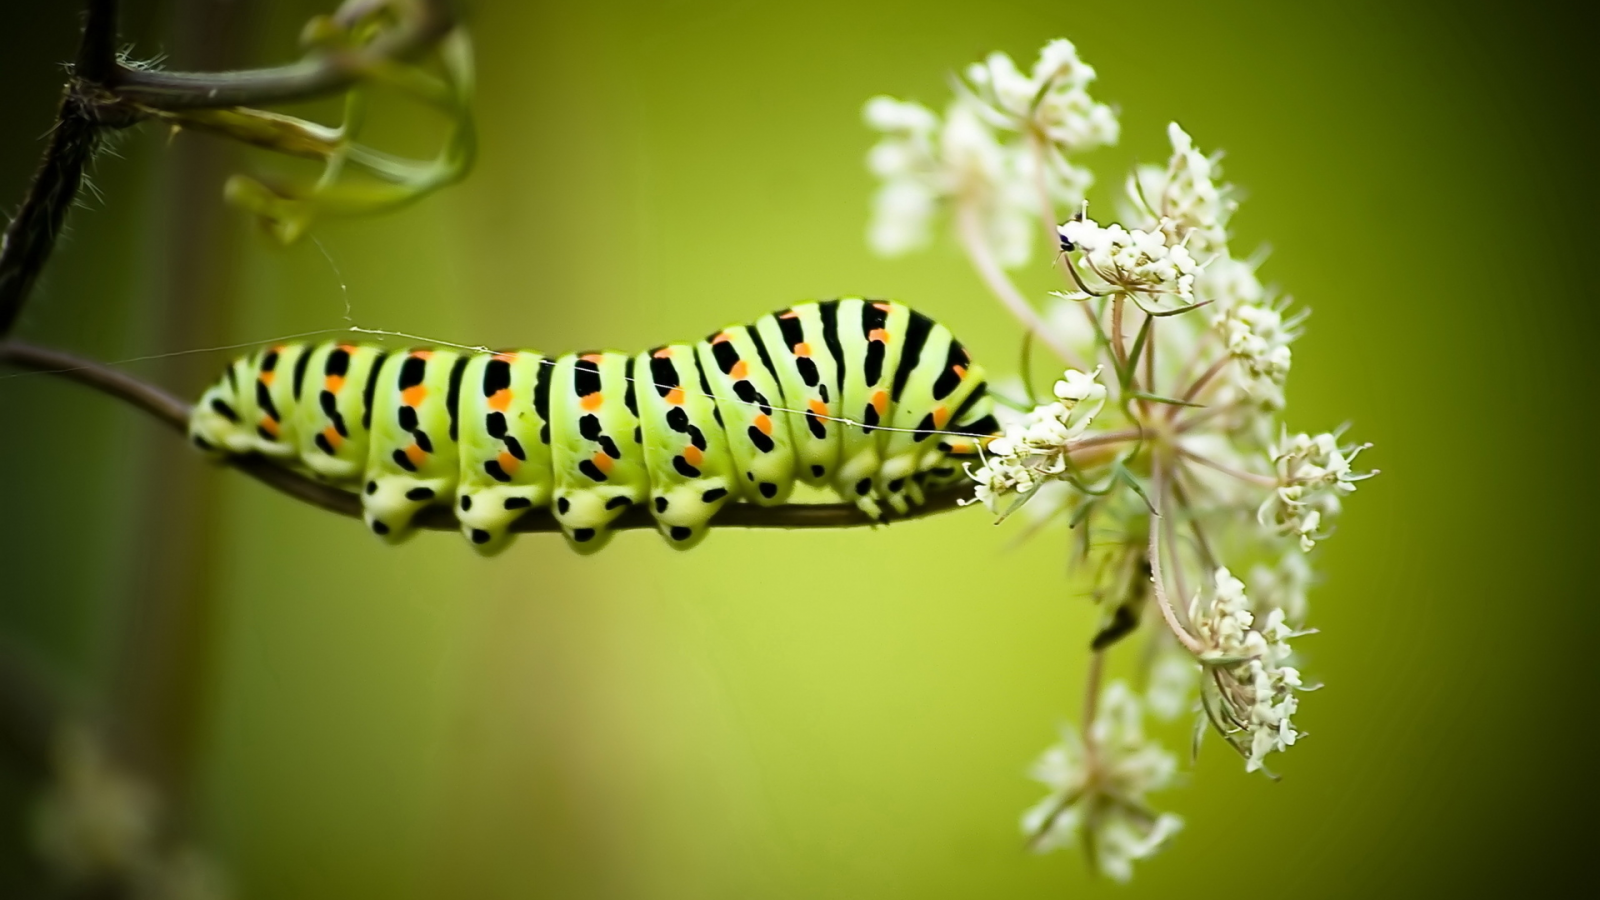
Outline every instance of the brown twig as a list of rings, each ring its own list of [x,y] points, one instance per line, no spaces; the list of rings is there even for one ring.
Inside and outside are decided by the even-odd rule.
[[[67,378],[140,408],[181,434],[186,433],[191,406],[163,390],[106,365],[58,351],[13,341],[0,343],[0,363]],[[852,504],[790,504],[768,507],[740,503],[727,505],[711,520],[712,527],[763,528],[836,528],[868,526],[887,522],[873,519]],[[227,457],[226,463],[300,501],[347,517],[360,518],[363,510],[358,495],[308,478],[258,456]],[[885,521],[896,522],[923,517],[955,509],[971,493],[963,486],[934,493],[924,505]],[[561,528],[549,510],[535,509],[522,516],[511,528],[517,532],[555,532]],[[456,531],[460,526],[451,509],[431,506],[414,520],[418,528]],[[646,509],[637,507],[626,511],[609,527],[615,530],[654,529],[658,525]]]

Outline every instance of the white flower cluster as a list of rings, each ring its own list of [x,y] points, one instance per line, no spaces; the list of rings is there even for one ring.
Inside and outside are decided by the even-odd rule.
[[[934,218],[942,204],[955,205],[957,217],[971,217],[987,249],[1004,268],[1026,263],[1039,228],[1039,185],[1054,202],[1077,206],[1093,180],[1088,171],[1069,162],[1068,155],[1115,142],[1119,131],[1114,111],[1090,98],[1086,88],[1094,77],[1093,69],[1080,61],[1070,41],[1056,40],[1045,46],[1030,75],[1022,73],[1008,56],[998,52],[969,68],[967,83],[941,116],[924,106],[883,96],[870,99],[863,110],[866,124],[883,135],[869,153],[868,167],[880,180],[868,234],[870,246],[883,255],[897,255],[927,246]]]
[[[1364,473],[1356,472],[1351,465],[1366,445],[1340,447],[1337,434],[1323,433],[1315,436],[1299,433],[1290,438],[1286,434],[1271,451],[1277,479],[1277,487],[1258,510],[1257,518],[1260,523],[1274,528],[1281,534],[1297,537],[1302,550],[1309,552],[1323,536],[1326,528],[1341,509],[1341,497],[1355,491],[1359,482],[1378,474],[1376,470]]]
[[[84,729],[68,729],[58,738],[54,761],[55,781],[38,806],[34,826],[35,847],[40,857],[64,883],[80,889],[91,888],[98,893],[112,886],[135,898],[154,897],[190,900],[225,900],[231,894],[218,868],[195,848],[173,842],[164,834],[163,811],[154,790],[110,760],[99,743]]]
[[[1167,131],[1173,151],[1166,167],[1140,166],[1129,178],[1127,190],[1135,206],[1175,240],[1182,241],[1197,255],[1205,257],[1224,252],[1227,244],[1227,222],[1238,204],[1232,199],[1232,186],[1221,183],[1220,155],[1208,157],[1197,150],[1190,136],[1176,123],[1170,123]]]
[[[1284,404],[1283,388],[1292,362],[1290,343],[1299,336],[1300,316],[1285,319],[1280,308],[1262,303],[1234,302],[1213,319],[1213,326],[1220,334],[1228,353],[1237,364],[1234,369],[1238,386],[1266,409],[1280,410]]]
[[[939,195],[935,185],[940,170],[936,145],[940,123],[936,114],[919,104],[881,96],[869,100],[864,110],[867,123],[885,135],[868,153],[868,169],[883,181],[874,199],[875,214],[869,228],[869,243],[882,254],[895,255],[919,248],[927,243],[927,224],[936,212]]]
[[[1033,767],[1031,775],[1051,792],[1022,816],[1022,832],[1034,839],[1033,848],[1042,852],[1077,842],[1085,828],[1091,831],[1092,865],[1115,880],[1126,881],[1132,876],[1132,863],[1156,853],[1182,826],[1182,820],[1173,814],[1152,812],[1146,803],[1146,794],[1170,786],[1176,773],[1176,759],[1157,744],[1146,740],[1142,728],[1142,712],[1138,697],[1123,682],[1114,682],[1105,690],[1100,701],[1100,712],[1090,729],[1089,747],[1070,726],[1063,727],[1061,741],[1048,749]]]
[[[1139,166],[1129,178],[1119,224],[1090,220],[1082,199],[1093,178],[1072,155],[1118,139],[1117,115],[1087,93],[1095,76],[1068,42],[1048,44],[1030,71],[1000,53],[968,67],[944,113],[880,96],[867,104],[867,121],[882,135],[868,162],[880,180],[871,232],[873,247],[892,254],[927,244],[932,222],[948,210],[974,270],[1035,341],[1069,365],[1050,402],[1016,414],[998,409],[999,433],[967,469],[977,501],[1003,519],[1025,505],[1030,529],[1064,521],[1075,563],[1107,617],[1091,642],[1093,673],[1141,622],[1138,611],[1154,604],[1170,632],[1146,657],[1143,701],[1119,684],[1108,689],[1098,716],[1094,694],[1086,704],[1083,740],[1069,729],[1034,769],[1053,792],[1023,818],[1038,850],[1078,840],[1094,865],[1121,880],[1177,828],[1178,821],[1145,808],[1142,793],[1171,779],[1171,760],[1138,732],[1143,710],[1166,720],[1199,708],[1196,747],[1208,724],[1242,755],[1250,772],[1303,737],[1294,721],[1303,685],[1288,643],[1300,634],[1314,574],[1310,553],[1363,475],[1350,468],[1359,448],[1338,446],[1337,434],[1288,436],[1282,426],[1286,384],[1304,317],[1257,277],[1265,252],[1235,257],[1228,238],[1239,195],[1223,178],[1220,153],[1205,153],[1176,122],[1166,128],[1172,152],[1164,165]],[[1003,270],[1026,261],[1031,243],[1042,234],[1056,239],[1063,290],[1041,311]],[[1025,361],[1013,391],[996,382],[995,396],[1033,396]],[[1213,561],[1218,558],[1249,561],[1249,586]],[[1187,598],[1191,576],[1200,576],[1205,590]]]
[[[1288,626],[1282,609],[1270,610],[1263,621],[1257,622],[1243,584],[1224,567],[1214,572],[1214,583],[1208,599],[1198,594],[1191,603],[1190,616],[1196,637],[1206,647],[1200,661],[1221,674],[1220,679],[1203,681],[1211,719],[1227,724],[1226,731],[1239,747],[1248,736],[1247,771],[1259,770],[1266,754],[1292,746],[1300,735],[1290,721],[1299,704],[1295,691],[1303,687],[1298,669],[1282,664],[1293,654],[1287,640],[1297,635]]]
[[[1074,44],[1059,38],[1044,46],[1030,74],[1024,75],[1006,53],[992,52],[984,62],[971,64],[966,72],[970,89],[990,125],[1018,132],[1037,131],[1044,139],[1065,151],[1076,152],[1116,143],[1120,127],[1114,111],[1105,104],[1094,101],[1087,90],[1097,73],[1079,58]]]
[[[1055,401],[1035,407],[1019,421],[1008,424],[1001,436],[990,441],[986,447],[984,464],[974,471],[968,464],[968,474],[976,483],[976,500],[1003,517],[1027,500],[1042,483],[1064,476],[1069,469],[1070,444],[1081,437],[1104,406],[1107,389],[1097,381],[1099,368],[1093,374],[1067,369],[1054,386]],[[1010,505],[1002,511],[1001,504],[1010,499]]]
[[[1150,231],[1124,229],[1119,223],[1103,227],[1090,218],[1080,216],[1060,226],[1058,230],[1064,249],[1081,251],[1081,265],[1101,283],[1087,286],[1096,293],[1118,293],[1139,295],[1149,298],[1174,297],[1186,304],[1193,301],[1195,281],[1202,269],[1182,243],[1160,228]]]

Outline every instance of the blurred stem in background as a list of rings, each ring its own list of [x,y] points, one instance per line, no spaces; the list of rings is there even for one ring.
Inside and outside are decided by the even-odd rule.
[[[265,183],[238,175],[228,183],[228,199],[256,214],[284,242],[297,238],[317,214],[362,214],[388,211],[460,179],[472,164],[470,49],[444,4],[433,0],[354,0],[306,28],[307,56],[295,64],[250,72],[164,72],[119,58],[117,0],[89,0],[82,40],[43,162],[0,247],[0,353],[59,237],[104,129],[126,127],[151,118],[326,163],[323,175],[310,185]],[[103,694],[105,728],[75,727],[58,691],[18,659],[0,656],[0,738],[15,766],[34,779],[54,780],[39,825],[40,850],[67,891],[164,896],[213,878],[172,840],[182,824],[203,717],[214,612],[207,603],[214,529],[199,472],[179,455],[142,452],[141,495],[123,531],[135,535],[132,558],[121,584],[120,621],[110,684]],[[179,142],[162,158],[160,226],[145,257],[155,260],[152,336],[159,346],[203,346],[225,331],[223,306],[215,302],[234,276],[236,235],[214,192],[232,164],[232,147],[214,142]],[[415,164],[353,143],[362,115],[358,89],[368,84],[393,87],[451,113],[453,129],[438,160]],[[241,6],[175,0],[167,41],[175,56],[216,71],[241,56],[254,25]],[[346,97],[347,122],[339,130],[251,108],[247,104],[304,100],[338,93]],[[160,360],[161,381],[195,383],[199,357],[176,355]],[[378,188],[343,180],[346,160],[380,177]],[[167,528],[144,528],[142,509],[172,512]],[[441,47],[443,75],[433,75],[418,59]]]

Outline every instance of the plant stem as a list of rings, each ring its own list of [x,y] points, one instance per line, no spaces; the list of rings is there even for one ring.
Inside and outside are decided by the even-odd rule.
[[[1153,496],[1158,506],[1158,513],[1152,517],[1149,539],[1149,559],[1152,569],[1153,586],[1158,606],[1167,625],[1179,642],[1194,656],[1200,657],[1205,649],[1189,632],[1179,620],[1165,589],[1162,561],[1161,523],[1154,520],[1160,516],[1159,511],[1165,508],[1168,497],[1165,490],[1163,469],[1158,463],[1153,472]]]
[[[1067,345],[1049,328],[1036,311],[1010,280],[993,256],[984,238],[976,210],[970,205],[960,204],[957,216],[958,234],[968,255],[981,278],[1000,301],[1023,326],[1036,334],[1038,338],[1070,366],[1087,371],[1084,365]]]
[[[417,0],[397,4],[401,9],[400,24],[362,47],[325,52],[283,66],[259,69],[200,73],[139,69],[118,65],[110,84],[119,98],[156,109],[171,110],[278,104],[309,99],[344,90],[376,68],[388,62],[408,60],[426,51],[455,26],[455,20],[443,0]],[[346,21],[374,6],[370,3],[347,4],[339,17]]]

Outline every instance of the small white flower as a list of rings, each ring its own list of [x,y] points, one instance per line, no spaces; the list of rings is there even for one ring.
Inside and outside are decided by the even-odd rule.
[[[1173,151],[1166,167],[1146,166],[1138,168],[1129,178],[1127,188],[1131,201],[1151,219],[1150,227],[1165,230],[1171,239],[1184,242],[1197,255],[1203,258],[1225,253],[1227,245],[1227,222],[1236,207],[1231,186],[1217,183],[1222,175],[1217,157],[1208,157],[1197,150],[1188,134],[1176,122],[1168,125],[1168,135]]]
[[[1260,303],[1234,302],[1213,319],[1213,326],[1221,336],[1228,353],[1236,363],[1233,369],[1238,387],[1251,396],[1264,408],[1276,410],[1284,406],[1283,387],[1292,362],[1290,343],[1298,337],[1301,317],[1297,316],[1285,320],[1279,306]]]
[[[918,104],[880,96],[868,101],[863,112],[866,122],[884,135],[869,152],[868,168],[883,181],[873,200],[873,215],[868,234],[870,244],[878,252],[892,257],[927,245],[931,223],[939,201],[939,165],[934,147],[940,120],[933,112]]]
[[[1266,754],[1288,748],[1300,736],[1290,720],[1299,705],[1295,692],[1303,686],[1297,669],[1282,664],[1293,654],[1287,641],[1296,636],[1281,609],[1272,609],[1259,619],[1252,610],[1243,584],[1223,567],[1214,573],[1214,587],[1205,600],[1197,596],[1189,609],[1195,636],[1206,648],[1200,659],[1214,676],[1202,679],[1202,696],[1207,715],[1222,727],[1225,736],[1246,756],[1246,771],[1258,771]]]
[[[1194,302],[1194,281],[1204,268],[1192,257],[1187,248],[1162,231],[1127,230],[1118,224],[1102,227],[1094,220],[1081,216],[1059,226],[1058,231],[1065,249],[1079,251],[1079,266],[1092,276],[1089,288],[1097,293],[1118,293],[1139,295],[1152,302],[1165,297],[1173,297],[1185,304]]]
[[[1086,89],[1095,78],[1094,69],[1080,60],[1072,43],[1061,38],[1045,45],[1030,75],[1024,75],[1006,53],[991,53],[984,62],[969,66],[966,74],[973,96],[991,124],[1011,131],[1036,133],[1062,153],[1080,152],[1117,142],[1120,129],[1113,109],[1092,99]]]
[[[1278,486],[1258,510],[1257,517],[1261,524],[1275,529],[1278,533],[1297,537],[1303,550],[1309,552],[1322,537],[1329,522],[1341,509],[1341,497],[1355,491],[1359,482],[1376,474],[1378,470],[1362,473],[1356,472],[1351,465],[1365,446],[1340,447],[1337,434],[1325,433],[1314,436],[1302,433],[1290,437],[1285,433],[1271,452]]]
[[[984,465],[976,469],[967,467],[968,477],[977,482],[976,499],[1001,517],[1026,500],[1039,485],[1065,475],[1068,471],[1070,445],[1084,434],[1104,406],[1107,391],[1097,380],[1099,373],[1098,367],[1092,374],[1067,369],[1055,386],[1056,401],[1040,405],[1004,426],[1004,432],[986,445]]]
[[[1048,795],[1022,815],[1021,826],[1036,850],[1042,852],[1077,843],[1083,828],[1093,829],[1091,865],[1119,882],[1130,878],[1132,862],[1155,854],[1183,825],[1179,817],[1154,813],[1147,805],[1146,794],[1170,786],[1176,773],[1176,759],[1157,744],[1146,740],[1142,728],[1142,713],[1137,696],[1122,682],[1113,682],[1102,694],[1096,719],[1090,728],[1091,752],[1074,728],[1063,726],[1060,742],[1046,750],[1031,771],[1032,777],[1050,789]],[[1095,764],[1087,762],[1092,751]]]

